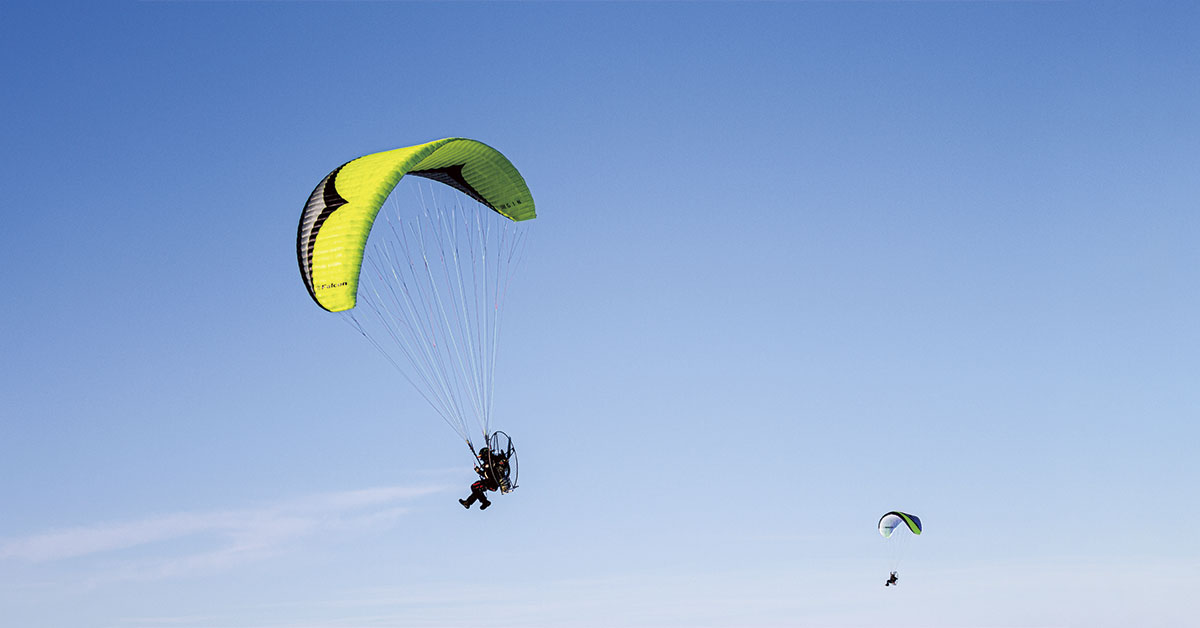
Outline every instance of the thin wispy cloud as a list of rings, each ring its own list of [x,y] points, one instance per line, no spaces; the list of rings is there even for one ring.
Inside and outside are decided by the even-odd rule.
[[[139,559],[136,571],[141,577],[168,576],[200,569],[214,569],[274,554],[303,539],[319,533],[357,531],[384,528],[395,524],[408,510],[408,502],[425,495],[445,490],[444,486],[430,484],[423,486],[391,486],[312,495],[250,508],[165,514],[132,521],[102,523],[58,529],[22,537],[0,540],[0,561],[50,562],[119,552],[171,542],[202,541],[203,550],[164,552],[164,556]]]

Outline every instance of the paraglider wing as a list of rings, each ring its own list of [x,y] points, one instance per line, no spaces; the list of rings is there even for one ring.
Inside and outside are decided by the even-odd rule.
[[[534,202],[524,178],[504,155],[480,141],[454,137],[354,158],[326,175],[308,197],[299,221],[296,243],[297,263],[309,296],[323,309],[335,313],[368,340],[477,455],[473,442],[489,439],[501,321],[509,283],[523,256],[527,221],[536,217]],[[406,203],[395,192],[406,174],[416,176],[401,187],[412,197]],[[515,488],[515,467],[508,483]]]
[[[921,534],[923,529],[920,519],[913,515],[898,511],[890,511],[882,516],[878,523],[878,530],[885,542],[886,548],[885,552],[892,576],[886,585],[891,586],[896,584],[896,573],[910,543],[916,536]],[[912,534],[903,532],[906,530]]]
[[[890,538],[895,533],[896,529],[902,526],[906,526],[913,534],[920,535],[922,531],[922,525],[920,519],[913,515],[897,511],[891,511],[882,516],[878,525],[879,533],[885,538]]]
[[[331,312],[345,311],[355,307],[360,272],[367,239],[382,204],[405,174],[411,174],[449,185],[512,221],[524,221],[535,217],[535,207],[527,185],[517,170],[501,153],[481,142],[464,138],[447,138],[420,145],[367,155],[344,164],[322,179],[310,196],[300,219],[297,237],[297,256],[301,274],[311,296],[318,305]]]

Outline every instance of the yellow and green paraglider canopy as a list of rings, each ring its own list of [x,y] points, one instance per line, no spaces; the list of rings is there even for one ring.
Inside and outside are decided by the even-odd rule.
[[[301,273],[310,294],[319,306],[333,312],[348,310],[356,306],[358,284],[365,246],[376,217],[383,203],[404,175],[415,175],[449,185],[503,216],[516,222],[535,218],[534,202],[525,181],[513,165],[500,152],[481,142],[464,138],[446,138],[419,145],[366,155],[344,164],[322,179],[308,199],[300,220],[297,238],[297,255]]]

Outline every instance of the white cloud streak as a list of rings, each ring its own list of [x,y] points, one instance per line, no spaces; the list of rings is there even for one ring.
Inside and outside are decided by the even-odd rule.
[[[430,485],[417,487],[382,487],[313,495],[254,508],[204,512],[187,512],[163,515],[132,521],[65,528],[13,539],[0,540],[0,561],[50,562],[124,550],[165,542],[199,538],[216,539],[216,547],[181,558],[160,561],[161,576],[202,567],[218,567],[274,553],[290,543],[322,531],[359,530],[391,525],[407,511],[404,503],[425,495],[446,490],[441,486]]]

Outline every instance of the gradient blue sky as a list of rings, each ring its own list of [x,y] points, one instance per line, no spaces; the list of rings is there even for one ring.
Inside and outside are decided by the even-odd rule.
[[[27,627],[197,628],[374,627],[1177,626],[1193,621],[1197,569],[1200,270],[1200,7],[1188,2],[625,3],[47,2],[0,2],[0,171],[6,195],[0,349],[0,624]],[[523,273],[507,308],[494,421],[521,446],[522,489],[483,514],[455,504],[472,478],[459,441],[366,343],[308,299],[293,259],[297,216],[312,187],[333,167],[360,155],[457,134],[498,146],[525,174],[540,209]],[[888,564],[874,522],[893,507],[922,515],[928,531],[911,546],[899,589],[882,588]]]

